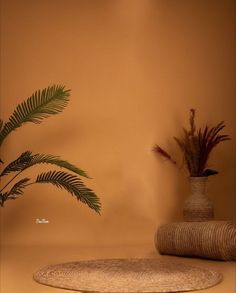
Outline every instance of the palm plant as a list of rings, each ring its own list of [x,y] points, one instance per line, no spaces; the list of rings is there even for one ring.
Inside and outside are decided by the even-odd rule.
[[[214,127],[206,126],[197,130],[195,123],[195,110],[190,108],[190,117],[189,119],[190,127],[189,131],[183,128],[183,136],[180,138],[174,137],[183,155],[184,162],[189,173],[191,177],[197,177],[214,175],[218,173],[216,170],[206,168],[210,155],[215,147],[222,142],[230,139],[229,135],[221,134],[220,133],[225,126],[224,121],[220,122]],[[176,161],[162,148],[158,145],[155,145],[153,151],[161,155],[176,165]]]
[[[34,154],[30,151],[25,151],[17,158],[5,166],[3,160],[0,159],[0,164],[4,166],[0,172],[0,179],[4,177],[11,176],[9,180],[5,180],[6,184],[0,188],[0,204],[3,208],[5,202],[8,200],[16,199],[23,195],[25,188],[33,184],[44,183],[49,183],[57,187],[65,190],[74,196],[80,201],[98,213],[100,213],[101,204],[99,199],[93,191],[85,186],[79,176],[89,178],[89,176],[81,169],[65,160],[62,160],[60,157],[48,154]],[[42,120],[52,115],[55,115],[63,111],[69,102],[70,90],[65,89],[65,87],[60,85],[54,85],[35,92],[26,100],[18,105],[17,106],[13,113],[5,123],[0,119],[0,147],[9,135],[23,125],[27,123],[33,123],[38,124],[42,122]],[[50,164],[63,169],[64,170],[54,170],[40,173],[33,181],[27,177],[22,177],[25,170],[38,164]]]

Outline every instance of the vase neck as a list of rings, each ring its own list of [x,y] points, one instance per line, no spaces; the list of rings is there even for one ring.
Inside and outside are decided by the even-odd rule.
[[[207,177],[190,177],[189,180],[192,194],[200,194],[205,195],[206,193],[206,187]]]

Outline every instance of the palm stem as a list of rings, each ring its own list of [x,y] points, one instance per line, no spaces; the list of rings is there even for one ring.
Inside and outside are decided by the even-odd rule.
[[[23,171],[19,171],[6,185],[0,190],[0,194],[14,179],[19,175],[21,175],[19,174]]]

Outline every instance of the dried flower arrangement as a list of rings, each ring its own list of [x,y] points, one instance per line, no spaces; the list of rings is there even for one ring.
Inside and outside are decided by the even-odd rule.
[[[207,164],[210,155],[213,149],[221,142],[225,141],[230,140],[230,136],[225,134],[220,134],[223,129],[225,125],[224,121],[220,122],[214,127],[210,127],[206,125],[204,128],[197,129],[195,123],[195,119],[196,109],[190,109],[190,116],[189,120],[190,126],[190,130],[183,129],[183,137],[179,138],[175,137],[174,138],[180,149],[183,154],[184,163],[191,177],[201,177],[214,175],[219,173],[215,170],[207,168]],[[175,160],[162,148],[158,145],[155,145],[153,149],[155,153],[159,154],[174,164],[177,164]]]

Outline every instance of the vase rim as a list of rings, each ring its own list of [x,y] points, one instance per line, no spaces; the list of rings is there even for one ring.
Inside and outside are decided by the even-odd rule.
[[[187,178],[191,181],[207,181],[208,177],[206,176],[190,176]]]
[[[189,176],[189,178],[207,178],[207,176]]]

